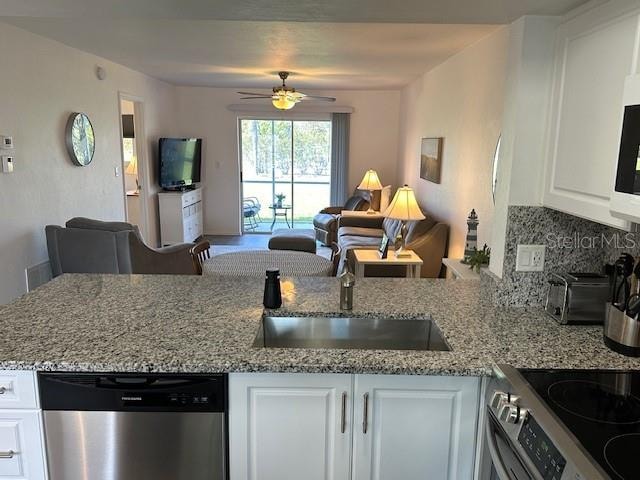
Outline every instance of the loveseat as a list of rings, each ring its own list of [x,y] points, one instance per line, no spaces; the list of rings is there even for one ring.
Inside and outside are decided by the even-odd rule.
[[[378,249],[385,233],[393,244],[400,231],[401,222],[377,215],[369,217],[362,216],[354,217],[341,216],[338,221],[338,244],[342,251],[342,265],[347,266],[354,272],[353,249]],[[406,248],[414,251],[422,258],[423,262],[421,273],[421,278],[436,278],[440,276],[442,265],[442,260],[446,253],[448,241],[448,225],[440,222],[425,214],[426,218],[420,221],[408,222],[407,229]],[[402,266],[398,268],[387,266],[381,267],[367,266],[367,276],[403,276]]]

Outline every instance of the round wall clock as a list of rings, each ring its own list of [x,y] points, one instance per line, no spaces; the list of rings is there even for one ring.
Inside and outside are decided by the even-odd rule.
[[[95,150],[95,144],[94,131],[91,123],[87,115],[83,113],[74,112],[70,116],[67,122],[65,136],[66,146],[72,161],[79,166],[86,166],[90,164],[93,158]]]

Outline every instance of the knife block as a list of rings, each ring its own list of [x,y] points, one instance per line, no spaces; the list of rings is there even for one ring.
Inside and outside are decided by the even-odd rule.
[[[608,302],[607,307],[607,313],[604,325],[604,342],[610,349],[627,356],[640,357],[640,321],[628,316],[625,312],[621,311]]]

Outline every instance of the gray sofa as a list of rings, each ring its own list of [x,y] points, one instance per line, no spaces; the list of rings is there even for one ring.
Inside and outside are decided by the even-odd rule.
[[[347,217],[341,216],[339,220],[338,237],[338,244],[342,251],[342,264],[347,266],[354,272],[354,264],[352,252],[355,249],[378,249],[384,233],[393,242],[400,232],[401,222],[379,216],[371,217]],[[407,227],[406,249],[415,251],[423,261],[421,272],[421,278],[436,278],[440,276],[442,265],[442,260],[446,254],[448,239],[448,225],[437,221],[425,214],[426,218],[420,221],[408,222]],[[404,267],[397,268],[388,266],[377,268],[369,265],[366,272],[373,276],[404,276]]]
[[[50,225],[45,227],[48,251],[53,277],[66,273],[154,274],[197,274],[189,251],[195,245],[190,243],[155,249],[149,247],[144,243],[136,226],[125,222],[105,222],[81,217],[77,217],[66,222],[65,227]]]

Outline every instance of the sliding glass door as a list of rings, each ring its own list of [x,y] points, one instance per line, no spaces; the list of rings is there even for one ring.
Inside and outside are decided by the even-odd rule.
[[[267,233],[279,228],[312,228],[312,218],[321,209],[329,205],[330,185],[331,121],[303,120],[241,119],[240,124],[240,146],[243,232]]]

